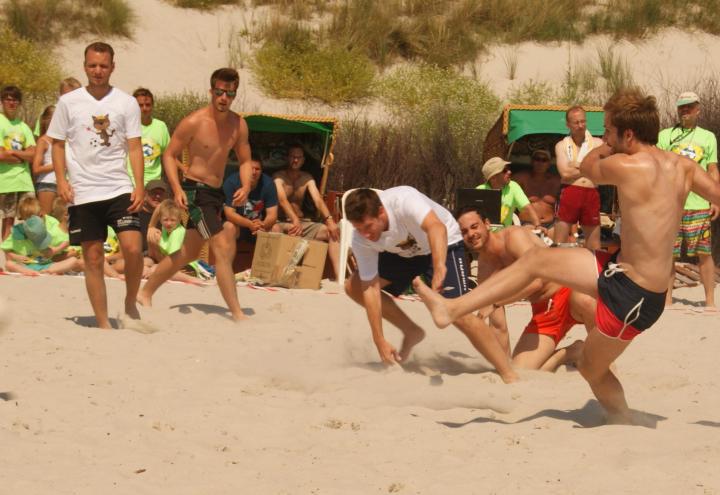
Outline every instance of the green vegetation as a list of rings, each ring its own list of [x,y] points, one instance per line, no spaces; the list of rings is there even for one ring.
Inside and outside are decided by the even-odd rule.
[[[180,94],[173,94],[156,96],[154,106],[154,116],[167,124],[170,134],[174,131],[176,127],[183,118],[192,112],[208,104],[209,100],[209,96],[191,92],[185,92]]]
[[[8,28],[0,29],[0,46],[2,46],[2,55],[0,59],[0,85],[16,85],[27,95],[33,94],[40,97],[57,93],[58,84],[62,77],[60,69],[51,53],[32,41],[21,38]]]
[[[212,10],[224,5],[238,5],[238,0],[167,0],[170,4],[183,8],[188,8],[202,10]]]
[[[20,37],[38,42],[48,43],[89,33],[100,35],[116,35],[130,37],[132,24],[134,19],[133,12],[125,0],[6,0],[3,5],[7,26]]]
[[[322,13],[326,10],[328,2],[325,0],[253,0],[252,3],[255,6],[271,5],[284,12],[294,19],[302,20],[311,18],[314,13],[318,14]]]

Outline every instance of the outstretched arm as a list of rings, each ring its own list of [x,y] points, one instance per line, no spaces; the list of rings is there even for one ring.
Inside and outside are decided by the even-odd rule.
[[[182,120],[173,133],[167,148],[163,154],[163,164],[168,182],[173,192],[176,203],[182,208],[187,210],[187,198],[180,184],[178,170],[183,168],[182,161],[182,155],[183,151],[188,145],[195,130],[194,121],[191,116]]]
[[[431,284],[432,289],[441,293],[443,284],[447,273],[446,261],[448,240],[446,227],[432,209],[426,216],[421,225],[422,230],[426,233],[430,246],[432,256],[433,272],[433,276]]]

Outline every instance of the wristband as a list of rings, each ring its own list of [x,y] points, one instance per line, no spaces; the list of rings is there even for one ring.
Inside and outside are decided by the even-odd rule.
[[[324,218],[323,222],[327,222],[327,220],[332,218],[332,215],[331,214],[329,215],[328,216]]]

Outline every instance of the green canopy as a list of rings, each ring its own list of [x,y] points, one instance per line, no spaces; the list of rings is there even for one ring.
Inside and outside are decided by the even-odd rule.
[[[334,126],[334,122],[329,121],[317,122],[266,115],[245,115],[244,117],[251,132],[270,132],[294,134],[311,133],[320,133],[328,135],[332,135]]]
[[[510,109],[509,114],[509,123],[507,133],[507,142],[512,143],[527,135],[534,134],[558,134],[563,135],[568,134],[568,130],[566,126],[565,115],[565,110],[538,110]],[[604,132],[603,111],[586,110],[587,120],[587,128],[592,135],[600,137]]]

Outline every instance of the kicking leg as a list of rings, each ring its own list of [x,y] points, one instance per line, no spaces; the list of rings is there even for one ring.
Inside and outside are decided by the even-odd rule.
[[[232,266],[233,260],[235,256],[236,246],[236,228],[231,222],[224,222],[222,230],[211,237],[210,242],[210,247],[215,257],[216,275],[216,280],[222,296],[228,306],[234,320],[237,321],[247,319],[241,308],[237,294],[236,283]]]
[[[454,321],[454,325],[467,337],[478,352],[487,359],[495,368],[505,383],[509,383],[517,381],[519,377],[512,368],[507,354],[501,346],[493,330],[481,319],[473,314],[467,314]]]

